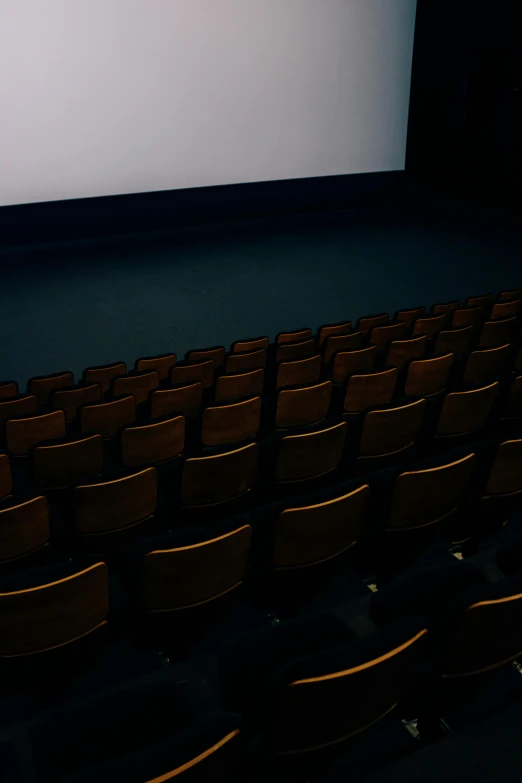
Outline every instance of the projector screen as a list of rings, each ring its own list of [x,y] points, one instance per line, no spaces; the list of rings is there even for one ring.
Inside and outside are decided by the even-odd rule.
[[[4,0],[0,4],[0,205],[228,184],[400,170],[404,168],[416,4],[416,0]]]

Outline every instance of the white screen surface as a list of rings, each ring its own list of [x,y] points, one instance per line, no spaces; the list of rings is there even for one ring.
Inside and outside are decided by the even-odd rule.
[[[0,205],[237,183],[398,170],[404,169],[416,0],[0,0]]]

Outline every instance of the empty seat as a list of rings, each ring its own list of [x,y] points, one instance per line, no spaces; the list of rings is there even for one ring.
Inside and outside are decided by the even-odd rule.
[[[186,353],[186,362],[198,364],[208,360],[213,361],[216,370],[220,370],[223,366],[225,361],[225,348],[222,346],[217,346],[207,349],[194,349]]]
[[[226,359],[225,368],[226,373],[232,373],[241,372],[253,369],[265,369],[267,360],[267,348],[262,348],[250,352],[230,354]]]
[[[491,414],[499,386],[498,381],[486,386],[472,390],[448,393],[444,400],[437,424],[436,435],[442,437],[458,436],[475,432],[485,427]]]
[[[323,355],[324,363],[326,364],[330,363],[337,352],[342,351],[355,351],[361,348],[364,337],[363,333],[360,331],[349,334],[341,335],[332,335],[328,337],[323,345]]]
[[[115,362],[110,364],[99,366],[86,368],[83,374],[83,378],[86,384],[98,383],[101,387],[103,396],[110,390],[112,381],[116,377],[127,374],[127,365],[123,362]]]
[[[508,290],[500,292],[497,297],[499,302],[509,302],[518,300],[522,300],[522,289],[520,288],[518,289]]]
[[[216,383],[215,400],[216,404],[221,403],[237,401],[243,398],[257,396],[261,397],[263,393],[264,383],[264,369],[256,369],[237,374],[226,374],[219,377]]]
[[[133,395],[137,405],[147,402],[151,394],[159,385],[159,372],[155,370],[144,372],[138,372],[118,377],[113,379],[111,387],[113,397],[118,397],[126,395]]]
[[[512,514],[522,506],[522,439],[517,439],[503,441],[498,446],[489,473],[486,484],[480,496],[478,506],[473,509],[470,529],[477,527],[482,535],[485,530],[496,529],[507,522]]]
[[[332,379],[333,383],[344,383],[348,377],[354,374],[368,372],[372,372],[375,368],[378,355],[378,350],[375,345],[350,351],[340,351],[335,354],[332,370]]]
[[[152,419],[156,419],[177,414],[184,416],[186,420],[192,420],[198,418],[203,402],[203,386],[201,381],[194,381],[169,389],[159,389],[152,392],[150,398],[150,414]]]
[[[6,454],[0,454],[0,499],[5,498],[11,494],[13,487],[13,483],[9,458]]]
[[[452,329],[458,329],[466,327],[471,327],[474,333],[479,331],[487,316],[487,309],[482,306],[476,306],[470,308],[458,309],[453,312],[452,321]]]
[[[235,341],[231,346],[231,353],[254,352],[263,349],[268,349],[269,343],[269,338],[265,336],[255,338],[239,340]]]
[[[487,348],[494,347],[511,343],[515,337],[517,324],[517,319],[513,317],[508,319],[491,321],[486,321],[483,326],[479,338],[478,347],[483,348]]]
[[[363,374],[354,374],[350,376],[346,390],[344,402],[344,411],[348,413],[359,413],[369,408],[390,403],[394,395],[397,383],[399,371],[395,368],[390,368],[385,370]]]
[[[73,373],[69,371],[62,372],[47,376],[41,376],[32,378],[28,381],[27,388],[28,394],[34,394],[37,399],[38,408],[45,407],[49,404],[49,399],[52,391],[56,389],[73,386],[74,382]]]
[[[71,486],[79,481],[96,478],[103,470],[103,439],[99,433],[86,436],[82,436],[72,439],[47,442],[37,445],[31,450],[31,470],[34,484],[41,489],[59,489]]]
[[[340,323],[324,325],[318,329],[317,337],[318,347],[321,348],[329,336],[337,336],[349,334],[352,328],[352,324],[351,321],[345,321]]]
[[[172,368],[170,374],[170,379],[171,385],[175,386],[189,382],[201,381],[204,390],[212,387],[214,382],[215,366],[213,360],[208,360],[202,362],[183,365],[179,364]]]
[[[375,345],[379,352],[384,352],[391,341],[396,340],[400,340],[404,335],[408,327],[405,322],[401,322],[394,324],[389,324],[381,326],[375,326],[371,331],[369,337],[371,344]]]
[[[409,397],[419,396],[420,397],[429,397],[442,392],[448,387],[450,376],[454,362],[454,356],[451,352],[447,354],[430,358],[412,361],[409,366],[407,372],[404,389],[405,395]]]
[[[406,309],[397,311],[396,315],[394,320],[398,321],[402,321],[406,323],[409,329],[411,328],[417,319],[423,317],[425,313],[425,309],[424,305],[419,307]]]
[[[15,381],[4,381],[0,383],[0,400],[9,399],[18,396],[18,383]]]
[[[433,305],[431,311],[432,315],[444,315],[446,319],[446,327],[450,326],[452,317],[455,310],[460,308],[461,304],[459,300],[455,300],[447,303],[441,303]]]
[[[182,503],[188,507],[199,507],[212,506],[231,501],[246,495],[251,490],[256,476],[258,455],[258,446],[255,442],[228,452],[187,459],[184,464],[182,478]]]
[[[288,435],[279,440],[275,468],[275,478],[277,482],[295,482],[304,481],[330,473],[338,466],[342,460],[347,431],[347,422],[343,422],[310,433],[295,435]]]
[[[502,413],[502,419],[522,419],[522,374],[514,378],[509,388]]]
[[[83,405],[97,401],[101,399],[102,393],[101,386],[97,383],[87,385],[79,386],[68,389],[59,389],[52,392],[50,400],[53,409],[62,410],[65,412],[67,422],[69,423],[75,420],[79,408]]]
[[[169,378],[170,369],[177,363],[177,356],[173,352],[151,357],[143,357],[137,360],[136,359],[135,368],[137,372],[148,372],[155,369],[158,372],[160,381],[163,381]]]
[[[276,388],[277,390],[290,386],[303,385],[319,381],[321,370],[321,358],[318,354],[309,358],[295,361],[283,362],[277,367]]]
[[[136,400],[131,394],[120,398],[82,406],[79,411],[80,425],[81,432],[85,433],[96,432],[101,434],[104,439],[109,439],[114,437],[122,427],[134,423],[136,416]]]
[[[402,461],[409,456],[414,447],[422,425],[426,408],[426,401],[422,399],[404,405],[371,411],[366,414],[363,424],[359,448],[360,455],[357,460],[357,469],[366,471],[380,468]]]
[[[371,316],[365,316],[360,318],[357,323],[356,328],[362,332],[365,336],[369,335],[373,328],[377,326],[381,326],[387,324],[389,321],[389,314],[384,313],[379,315]]]
[[[438,334],[434,350],[435,354],[440,355],[449,353],[453,353],[457,359],[461,359],[469,353],[473,339],[473,327],[468,326],[460,329],[443,330]]]
[[[280,428],[288,428],[307,425],[320,421],[326,417],[330,404],[332,388],[331,380],[305,387],[280,390],[277,398],[276,417],[276,426]]]
[[[293,343],[307,341],[312,337],[312,332],[311,328],[303,328],[290,331],[277,333],[275,341],[276,345],[280,345],[288,343]]]
[[[433,315],[435,316],[424,317],[417,320],[414,325],[413,330],[413,335],[426,335],[429,339],[433,339],[445,326],[447,322],[446,314]]]
[[[428,339],[426,335],[421,335],[410,339],[394,341],[389,345],[386,360],[386,364],[399,369],[403,369],[410,360],[422,358],[425,354],[427,349],[427,343]]]
[[[0,400],[0,438],[4,440],[4,425],[7,420],[22,416],[28,416],[37,413],[37,400],[35,395],[25,395],[14,399]]]
[[[5,424],[5,436],[7,449],[12,456],[23,457],[28,455],[31,448],[40,441],[53,440],[65,437],[66,433],[66,426],[65,415],[63,411],[54,411],[50,413],[10,419]]]
[[[480,349],[472,352],[468,357],[463,376],[464,383],[476,384],[490,381],[498,378],[507,370],[512,354],[512,349],[511,345],[507,344],[496,348],[484,349]]]
[[[483,307],[488,313],[494,302],[494,298],[492,293],[486,293],[488,294],[473,296],[468,298],[465,303],[465,308]]]
[[[295,360],[311,356],[315,353],[315,343],[313,339],[292,343],[284,343],[277,346],[276,357],[276,363],[287,361]]]
[[[0,510],[0,572],[7,564],[18,563],[23,567],[30,558],[47,548],[50,536],[49,508],[45,497],[39,496],[23,501],[13,500],[9,506],[3,506]]]
[[[138,426],[128,426],[121,431],[120,440],[120,458],[123,465],[127,467],[136,467],[161,464],[170,461],[182,453],[185,442],[185,421],[183,416],[176,416],[151,423]]]
[[[516,317],[519,315],[522,302],[521,300],[514,300],[510,302],[498,302],[494,305],[490,316],[490,320],[504,320],[512,317]]]
[[[201,440],[204,446],[213,446],[237,443],[255,437],[259,429],[261,409],[261,400],[259,396],[240,402],[206,408],[203,412],[202,419]]]

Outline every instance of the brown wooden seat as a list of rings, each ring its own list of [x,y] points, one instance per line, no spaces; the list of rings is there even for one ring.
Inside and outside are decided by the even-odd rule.
[[[426,335],[421,335],[409,339],[394,341],[389,345],[386,360],[386,365],[403,369],[409,361],[423,358],[427,349],[428,339]]]
[[[278,390],[290,386],[304,385],[312,383],[318,382],[321,374],[321,358],[318,354],[309,358],[295,361],[283,362],[277,367],[276,388]]]
[[[413,329],[413,335],[425,335],[430,339],[434,339],[447,323],[447,319],[445,314],[439,314],[439,315],[423,317],[418,319],[415,323]]]
[[[473,296],[468,298],[465,302],[465,308],[484,307],[486,312],[490,312],[492,305],[493,307],[494,299],[493,294],[487,293],[488,294]]]
[[[432,306],[431,312],[433,316],[441,315],[445,315],[446,321],[445,326],[449,327],[451,323],[453,312],[461,307],[461,303],[457,299],[447,303],[442,303],[436,304]]]
[[[235,341],[231,346],[231,353],[249,353],[264,349],[268,349],[269,343],[269,338],[265,336],[255,338],[239,340]]]
[[[35,395],[24,395],[13,399],[0,400],[0,439],[4,442],[4,427],[7,420],[22,416],[29,416],[37,413],[37,400]]]
[[[312,328],[302,328],[300,329],[277,333],[275,341],[276,345],[280,345],[288,343],[297,343],[309,340],[312,336]]]
[[[0,383],[0,400],[4,400],[13,398],[18,396],[18,383],[15,381],[4,381]]]
[[[502,413],[502,419],[522,419],[522,375],[519,375],[514,378],[511,384],[507,395]]]
[[[107,536],[142,527],[144,523],[152,518],[157,509],[157,472],[153,466],[135,473],[108,481],[86,484],[75,487],[71,494],[72,520],[75,531],[82,536]]]
[[[399,372],[397,368],[390,368],[382,371],[371,372],[364,374],[353,374],[349,378],[344,401],[344,411],[348,413],[358,413],[375,406],[387,404],[392,401],[396,388]]]
[[[47,501],[42,495],[23,501],[13,501],[9,506],[0,508],[0,574],[4,569],[6,565],[19,565],[26,568],[38,552],[39,556],[48,546],[50,535],[50,526],[49,509]]]
[[[256,436],[260,426],[261,400],[259,396],[239,402],[205,408],[202,417],[201,442],[206,446],[214,446],[237,443],[247,440]]]
[[[375,345],[350,351],[340,351],[335,354],[332,369],[332,379],[333,383],[344,383],[349,376],[359,373],[372,372],[375,368],[376,363],[378,356],[378,350]]]
[[[499,386],[498,381],[483,387],[467,391],[452,392],[446,395],[438,420],[436,433],[437,437],[445,437],[458,436],[478,431],[486,425],[490,416]]]
[[[276,427],[281,428],[288,428],[302,426],[318,422],[324,419],[328,413],[331,398],[332,388],[331,380],[301,388],[285,389],[278,392],[276,412]]]
[[[425,314],[425,306],[420,306],[415,308],[410,308],[397,311],[394,320],[400,322],[398,321],[402,321],[407,324],[408,328],[411,328],[417,319],[422,318]]]
[[[185,443],[185,420],[183,416],[176,416],[148,424],[126,427],[121,431],[120,450],[120,457],[122,464],[126,467],[137,467],[162,464],[173,459],[182,453]]]
[[[163,381],[169,378],[170,369],[177,363],[177,357],[175,353],[168,353],[152,357],[143,357],[135,361],[135,370],[139,372],[147,372],[156,370],[159,374],[160,381]]]
[[[495,380],[505,372],[508,367],[512,354],[512,346],[508,344],[490,349],[480,349],[472,352],[469,356],[467,360],[463,376],[463,382],[471,384],[477,384],[490,381]]]
[[[313,339],[309,339],[301,342],[291,343],[285,343],[278,345],[276,353],[276,363],[295,360],[308,357],[314,355],[315,351],[315,343]]]
[[[381,353],[386,350],[389,344],[393,341],[402,339],[408,328],[406,321],[394,324],[389,324],[381,326],[377,326],[372,329],[369,336],[370,343],[376,346],[379,353]]]
[[[186,420],[198,419],[203,403],[203,386],[201,381],[194,381],[174,388],[166,389],[159,389],[152,392],[150,398],[150,411],[151,419],[155,419],[176,414],[183,415]]]
[[[5,422],[5,436],[7,449],[10,454],[17,457],[24,457],[28,455],[31,448],[41,441],[52,440],[65,437],[66,433],[66,423],[64,411],[54,411],[50,413],[12,419]]]
[[[186,459],[183,467],[182,484],[182,503],[188,507],[201,507],[214,506],[234,500],[246,495],[251,490],[256,476],[258,455],[258,444],[252,443],[228,452]]]
[[[317,338],[318,347],[321,348],[328,337],[333,336],[347,335],[351,332],[352,326],[352,321],[345,321],[340,323],[323,325],[318,329]]]
[[[487,480],[486,485],[478,502],[478,506],[473,509],[473,517],[469,526],[469,535],[475,534],[479,537],[483,537],[485,533],[495,532],[509,521],[510,517],[522,507],[522,439],[512,439],[499,443]]]
[[[483,326],[480,335],[478,343],[478,348],[490,348],[503,345],[507,343],[511,343],[515,337],[517,324],[517,319],[513,317],[504,320],[486,321]]]
[[[0,499],[10,496],[13,489],[13,482],[9,457],[5,454],[0,454]]]
[[[109,439],[114,437],[122,427],[134,423],[136,416],[136,400],[131,394],[120,398],[82,406],[79,411],[80,428],[81,432],[86,433],[96,432],[101,434],[104,439]]]
[[[215,366],[213,360],[207,360],[202,362],[183,365],[179,364],[172,368],[170,374],[170,382],[172,386],[176,386],[190,382],[201,381],[204,390],[212,387],[214,382]]]
[[[103,470],[103,440],[101,435],[97,433],[86,436],[82,436],[62,442],[58,441],[36,445],[31,451],[31,465],[33,481],[35,485],[41,489],[60,489],[71,486],[80,481],[95,479]]]
[[[225,365],[225,372],[229,374],[256,369],[265,369],[267,360],[267,349],[263,348],[254,351],[242,353],[237,353],[231,354],[227,357]]]
[[[79,386],[68,389],[59,389],[52,392],[50,400],[52,408],[56,410],[64,410],[67,422],[70,423],[75,420],[78,410],[83,405],[101,400],[102,393],[101,386],[97,383],[87,385]]]
[[[256,369],[237,374],[226,374],[219,377],[216,382],[215,403],[224,403],[237,401],[247,397],[262,396],[264,385],[264,376],[265,374],[263,369]]]
[[[49,403],[49,399],[52,392],[56,389],[73,386],[74,382],[73,372],[65,371],[56,374],[45,376],[34,377],[29,380],[27,386],[27,390],[28,394],[34,394],[37,399],[38,408],[46,407]]]
[[[394,407],[369,411],[365,416],[362,429],[359,450],[360,454],[357,460],[357,469],[363,471],[375,470],[401,462],[412,454],[422,425],[426,409],[426,402],[423,398],[414,402]]]
[[[389,323],[389,313],[383,313],[372,316],[362,316],[357,322],[356,329],[362,332],[365,336],[369,335],[373,328],[377,326],[382,326]]]
[[[198,364],[209,360],[213,362],[216,370],[220,370],[224,366],[225,360],[225,350],[224,346],[217,346],[207,349],[194,349],[186,353],[186,361],[189,363]]]
[[[347,431],[347,425],[345,421],[310,433],[285,436],[279,441],[275,468],[275,478],[277,482],[301,482],[322,476],[336,469],[342,459]]]
[[[444,355],[435,357],[412,361],[409,366],[407,372],[404,389],[405,395],[409,397],[429,397],[440,393],[448,387],[451,373],[454,362],[454,356],[451,352]]]
[[[514,300],[510,302],[499,302],[495,303],[491,312],[489,320],[493,321],[496,320],[503,320],[514,317],[518,317],[520,313],[520,309],[522,304],[522,300]]]
[[[103,395],[107,394],[111,387],[112,379],[127,374],[127,365],[123,362],[116,362],[110,364],[86,368],[83,374],[83,380],[88,384],[98,383],[101,387]]]
[[[453,353],[456,358],[460,359],[464,357],[469,353],[472,343],[474,334],[473,327],[468,326],[460,329],[442,330],[438,335],[434,350],[434,354],[440,355],[449,353]]]
[[[454,310],[452,318],[452,329],[458,329],[466,327],[471,327],[474,333],[479,332],[483,323],[486,319],[487,315],[487,309],[482,306],[476,306],[476,307]]]
[[[364,336],[361,330],[350,334],[340,335],[333,335],[328,337],[323,345],[323,359],[325,364],[330,363],[334,357],[334,355],[340,351],[346,352],[355,351],[361,348],[363,342]]]
[[[151,394],[159,385],[159,372],[155,370],[144,372],[137,372],[133,374],[124,375],[113,379],[111,389],[113,397],[118,397],[126,395],[133,395],[137,405],[147,402]]]
[[[497,298],[499,302],[509,302],[518,300],[522,300],[522,288],[517,289],[509,290],[500,292]]]

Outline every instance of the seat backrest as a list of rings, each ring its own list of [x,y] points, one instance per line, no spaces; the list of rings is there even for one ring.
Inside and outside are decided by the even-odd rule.
[[[406,396],[418,396],[427,397],[439,393],[447,388],[451,372],[454,362],[454,356],[451,352],[447,354],[430,358],[412,361],[408,368],[405,383],[404,392]]]
[[[239,353],[254,352],[263,349],[268,349],[269,343],[269,338],[265,336],[255,338],[239,340],[235,341],[231,346],[231,353]]]
[[[177,365],[172,368],[170,372],[170,381],[171,385],[175,386],[189,382],[197,381],[201,381],[204,389],[211,388],[214,382],[215,366],[213,360],[207,360],[202,362],[183,365]]]
[[[389,368],[381,371],[364,374],[354,374],[350,376],[346,390],[344,402],[344,410],[350,413],[361,412],[371,407],[391,403],[395,392],[399,373],[398,368]]]
[[[388,524],[389,528],[416,528],[436,522],[453,512],[464,499],[468,490],[476,462],[476,455],[472,453],[461,458],[429,469],[402,472],[396,480],[391,503]]]
[[[151,423],[143,425],[126,427],[121,431],[120,456],[122,464],[127,467],[136,467],[160,464],[175,458],[182,453],[185,443],[185,420],[183,416],[176,416]]]
[[[7,449],[13,456],[27,456],[33,446],[42,441],[63,438],[66,434],[66,422],[64,412],[60,410],[38,415],[7,420],[5,424],[5,437]]]
[[[494,305],[490,315],[490,320],[502,320],[518,316],[520,312],[520,308],[522,303],[521,300],[514,300],[510,302],[498,302]]]
[[[389,345],[386,360],[386,365],[396,367],[402,370],[410,360],[422,358],[425,354],[427,349],[427,343],[428,339],[426,335],[421,335],[410,339],[394,341]]]
[[[71,498],[73,514],[73,523],[77,533],[86,535],[102,534],[126,528],[147,519],[155,513],[157,505],[157,473],[155,467],[150,467],[137,473],[112,480],[91,484],[80,485],[74,488]]]
[[[123,362],[116,362],[107,365],[85,368],[83,375],[84,381],[89,384],[97,383],[101,386],[102,392],[104,396],[110,389],[113,378],[127,374],[127,365]]]
[[[225,361],[225,350],[224,346],[216,346],[206,349],[195,349],[187,352],[186,357],[186,361],[190,363],[195,363],[197,364],[208,360],[213,361],[216,370],[220,370],[223,366]]]
[[[50,535],[49,509],[46,497],[39,496],[23,502],[15,502],[9,506],[0,509],[0,563],[16,559],[38,550],[48,542]]]
[[[13,482],[9,457],[5,454],[0,454],[0,499],[7,497],[11,494],[13,487]]]
[[[362,332],[365,336],[369,335],[373,328],[377,326],[381,326],[387,324],[389,321],[389,313],[383,313],[378,315],[370,316],[364,316],[359,319],[357,323],[356,328]]]
[[[201,440],[204,445],[211,446],[238,443],[255,436],[259,430],[261,410],[261,397],[255,397],[239,402],[205,408],[203,412],[202,419]]]
[[[265,373],[263,369],[256,369],[237,374],[228,374],[222,375],[216,380],[215,402],[220,403],[233,402],[248,397],[258,396],[261,397],[263,393]]]
[[[317,337],[318,347],[321,348],[329,336],[336,336],[349,334],[352,328],[352,321],[345,321],[340,323],[324,325],[318,329]]]
[[[276,526],[273,559],[274,568],[291,568],[319,563],[332,558],[355,545],[364,523],[370,494],[370,487],[366,484],[348,493],[336,498],[309,506],[296,507],[285,509],[279,514]]]
[[[151,419],[155,419],[176,414],[183,415],[188,421],[197,418],[202,407],[203,401],[203,386],[201,381],[194,381],[178,387],[169,389],[159,389],[152,392],[150,398],[150,411]]]
[[[431,339],[433,338],[443,329],[447,322],[447,315],[440,313],[442,314],[432,316],[424,317],[417,320],[414,325],[413,330],[413,335],[425,335]]]
[[[518,372],[522,372],[522,346],[521,346],[518,351],[516,357],[515,356],[514,369]]]
[[[225,369],[226,373],[232,373],[241,372],[253,369],[265,369],[267,360],[267,348],[261,348],[250,352],[240,353],[234,353],[229,355],[226,360]]]
[[[396,321],[404,321],[410,329],[417,319],[422,317],[425,313],[425,307],[423,306],[414,308],[410,308],[397,311],[395,318]]]
[[[286,342],[277,346],[276,357],[276,363],[277,363],[305,358],[311,356],[315,353],[315,343],[313,339],[310,339],[299,342],[291,343]]]
[[[479,331],[481,326],[487,315],[487,309],[482,306],[469,307],[471,308],[458,309],[453,312],[452,321],[452,328],[454,329],[463,328],[468,326],[472,328],[473,332]]]
[[[136,417],[136,401],[133,395],[128,395],[120,398],[82,406],[79,411],[80,425],[81,432],[85,433],[96,432],[101,434],[103,438],[109,439],[115,436],[121,428],[134,422]]]
[[[277,333],[275,340],[276,345],[280,345],[288,343],[295,343],[309,340],[312,336],[312,328],[303,328],[295,330]]]
[[[499,386],[498,381],[489,385],[469,391],[453,392],[446,395],[438,421],[437,430],[437,435],[457,435],[475,431],[486,425],[492,410],[494,402]]]
[[[518,375],[513,381],[509,390],[502,415],[506,418],[522,418],[522,375]]]
[[[69,389],[59,389],[52,392],[50,399],[52,408],[58,410],[64,410],[66,418],[68,423],[74,421],[79,408],[83,405],[100,400],[102,395],[102,391],[99,383],[94,383],[87,385],[81,386]]]
[[[442,330],[438,335],[434,351],[434,354],[439,355],[453,353],[455,357],[460,359],[468,354],[470,349],[473,338],[473,327],[468,326],[460,329]]]
[[[159,373],[156,369],[145,372],[135,372],[137,373],[117,377],[113,379],[111,388],[113,397],[118,397],[124,395],[134,395],[137,405],[147,402],[152,391],[156,389],[160,384]]]
[[[0,400],[0,438],[4,440],[4,425],[7,420],[23,416],[29,416],[36,413],[38,405],[37,400],[35,395],[25,395],[14,399],[6,400]]]
[[[500,292],[497,297],[499,302],[509,302],[518,300],[522,300],[522,288],[517,289],[509,290]]]
[[[409,328],[405,322],[399,322],[399,323],[376,326],[371,330],[369,337],[371,344],[375,345],[380,353],[387,348],[388,344],[394,340],[400,340]]]
[[[340,351],[335,354],[332,370],[332,381],[335,383],[343,383],[349,376],[359,373],[371,372],[374,370],[378,356],[378,351],[377,346],[371,346],[350,351]]]
[[[360,451],[361,455],[385,455],[409,447],[415,442],[422,424],[426,408],[426,402],[424,398],[408,404],[382,410],[369,411],[365,417],[361,434]]]
[[[321,358],[319,354],[311,357],[295,361],[283,362],[277,367],[276,388],[278,390],[290,386],[303,385],[318,382],[320,377],[321,369]]]
[[[19,392],[18,387],[18,383],[15,381],[2,381],[0,384],[0,400],[11,399],[9,398],[17,397]]]
[[[35,584],[23,589],[4,589],[0,581],[0,654],[3,658],[40,653],[72,642],[97,630],[106,623],[109,610],[109,577],[107,563],[90,558],[94,563],[77,571],[75,562],[60,566],[55,566],[54,570],[68,573],[60,579],[52,576],[48,568],[36,569],[23,575],[29,582],[34,577]],[[48,581],[40,581],[49,572]]]
[[[326,417],[330,404],[332,388],[331,380],[305,387],[290,389],[284,389],[280,391],[277,398],[276,417],[276,426],[281,428],[302,426],[320,421]]]
[[[487,313],[493,305],[494,299],[493,294],[487,293],[488,294],[473,296],[468,298],[465,303],[465,308],[483,307]]]
[[[31,451],[31,467],[34,484],[41,489],[57,489],[71,486],[77,482],[95,478],[102,472],[104,459],[103,440],[101,434],[92,434],[70,440],[66,442],[47,443],[35,446]]]
[[[356,351],[361,348],[364,337],[363,333],[360,331],[349,334],[337,335],[332,335],[327,338],[323,345],[323,360],[326,365],[331,362],[335,354],[340,351]]]
[[[252,533],[251,525],[242,525],[235,530],[196,544],[168,549],[156,549],[149,552],[144,558],[143,579],[143,602],[146,610],[179,610],[209,602],[237,588],[242,584],[250,552]]]
[[[446,327],[450,327],[453,312],[461,307],[460,301],[456,300],[446,303],[441,303],[433,305],[431,311],[432,315],[444,315],[446,319]]]
[[[52,391],[56,389],[73,386],[74,382],[73,372],[68,371],[62,372],[46,376],[33,377],[28,381],[27,388],[28,394],[34,394],[37,399],[38,408],[45,407],[49,404],[49,399]]]
[[[160,382],[168,379],[171,368],[177,363],[177,357],[175,353],[168,353],[152,357],[143,357],[136,360],[135,367],[136,371],[141,372],[148,372],[155,369],[159,374]]]
[[[515,336],[517,324],[517,319],[513,317],[502,320],[486,321],[483,325],[478,344],[479,348],[488,348],[503,345],[512,341]]]
[[[258,444],[252,443],[225,453],[187,459],[183,465],[182,486],[182,500],[185,506],[207,506],[228,501],[246,494],[251,488],[256,477],[258,454]]]
[[[514,439],[512,440],[507,440],[499,444],[488,478],[485,490],[488,495],[501,495],[522,492],[522,439]]]
[[[463,376],[463,381],[470,384],[486,382],[498,378],[506,369],[510,359],[512,351],[511,345],[507,344],[502,346],[489,349],[481,349],[474,351],[469,355],[465,368]]]
[[[278,445],[275,469],[275,477],[277,482],[296,481],[302,481],[323,475],[335,469],[342,459],[347,431],[347,422],[341,422],[314,432],[296,435],[289,435],[282,438]]]

